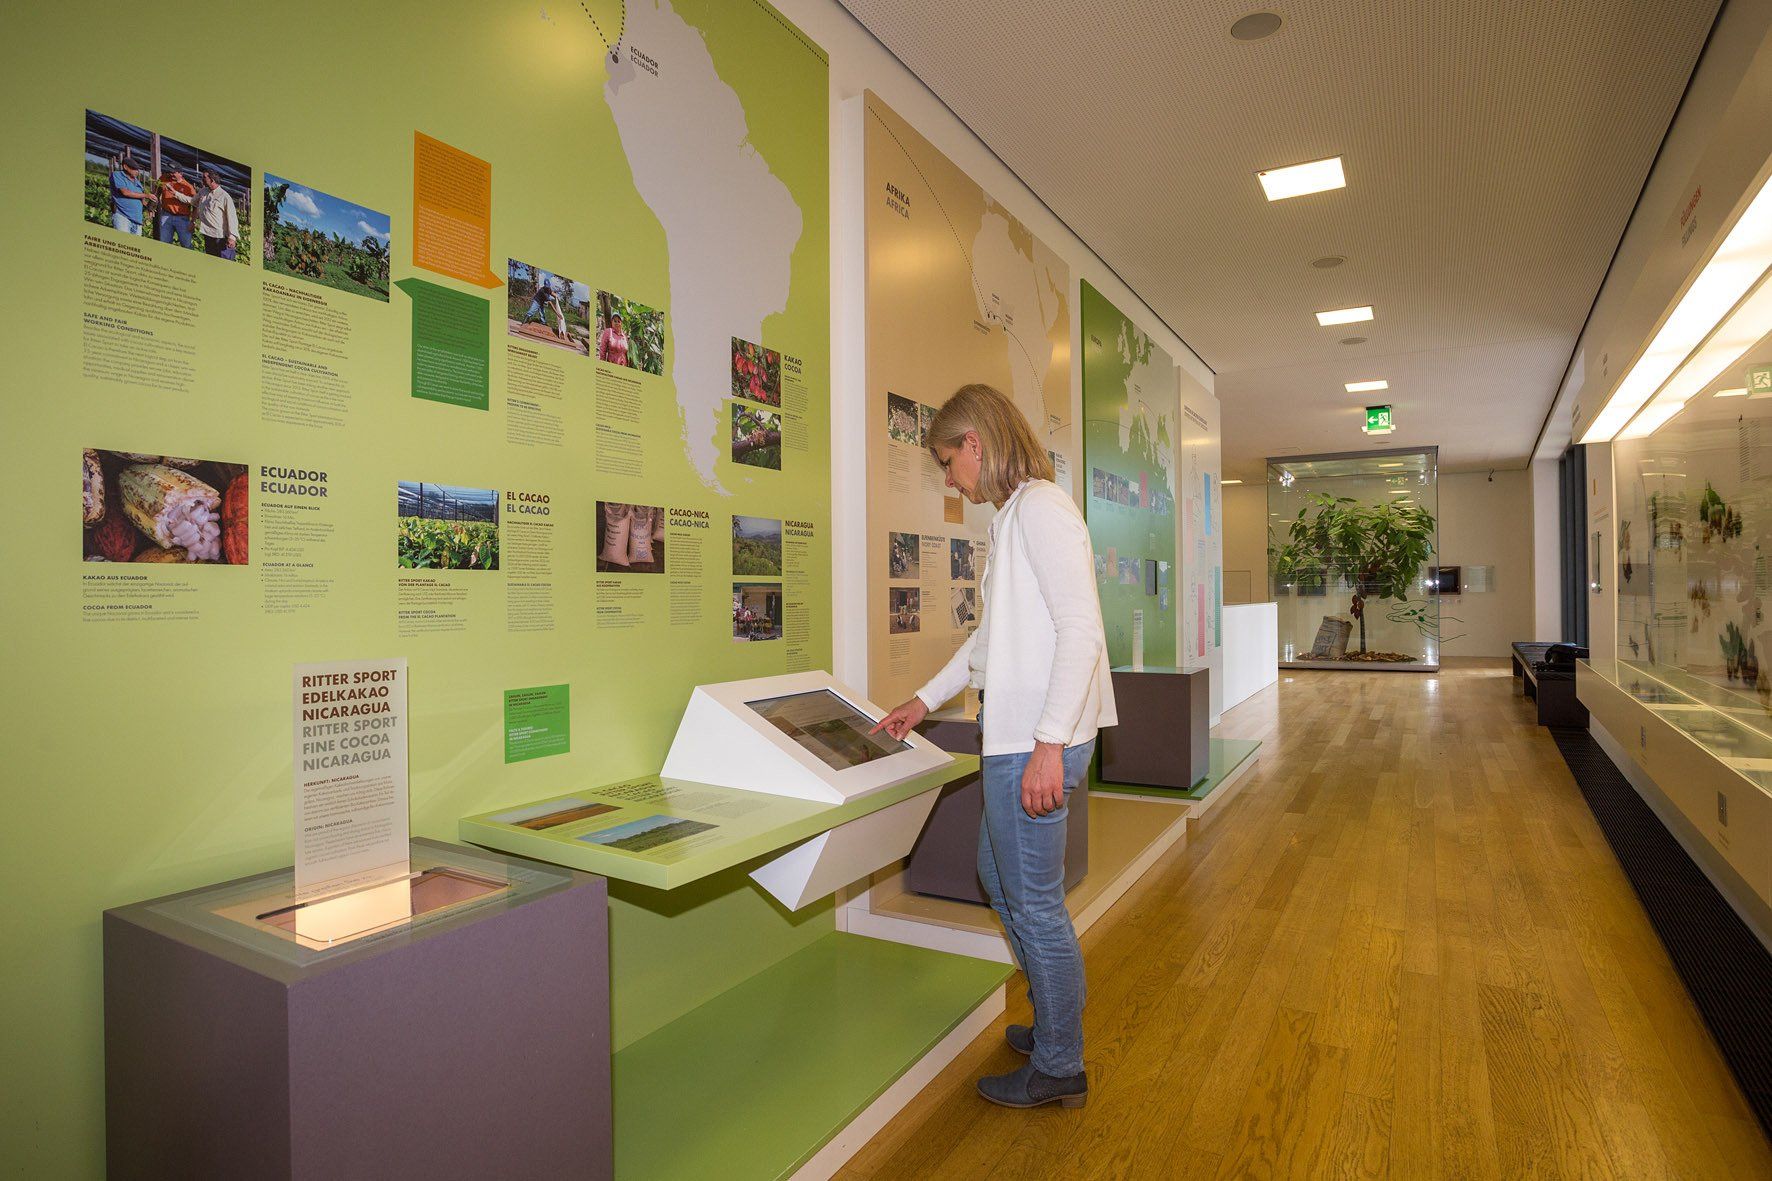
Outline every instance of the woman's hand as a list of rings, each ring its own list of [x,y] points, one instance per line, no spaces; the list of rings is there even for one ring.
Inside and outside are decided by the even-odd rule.
[[[1038,818],[1057,810],[1064,801],[1064,783],[1063,748],[1057,743],[1036,742],[1034,750],[1024,770],[1021,787],[1021,800],[1024,811],[1031,817]]]
[[[870,734],[884,730],[893,738],[900,741],[917,725],[921,723],[927,714],[928,708],[919,697],[914,697],[896,707],[882,719],[870,730]]]

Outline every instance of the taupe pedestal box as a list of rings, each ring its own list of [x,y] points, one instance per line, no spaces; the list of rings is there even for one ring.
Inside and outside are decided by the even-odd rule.
[[[1119,725],[1102,731],[1100,778],[1103,782],[1162,787],[1188,790],[1210,773],[1210,721],[1209,668],[1190,671],[1164,667],[1133,671],[1125,667],[1111,670]]]
[[[982,778],[976,774],[948,786],[941,793],[907,862],[904,884],[912,892],[968,902],[989,904],[977,873],[979,828],[983,813]],[[1068,891],[1088,873],[1088,787],[1086,781],[1073,790],[1068,811],[1065,886]],[[980,754],[982,738],[976,721],[936,720],[919,727],[920,733],[950,753]]]
[[[107,911],[104,926],[108,1175],[114,1178],[345,1178],[608,1177],[613,1175],[606,881],[600,878],[436,842],[413,841],[413,854],[504,870],[524,888],[315,955],[278,950],[252,930],[247,941],[220,934],[211,900],[289,882],[288,870]]]

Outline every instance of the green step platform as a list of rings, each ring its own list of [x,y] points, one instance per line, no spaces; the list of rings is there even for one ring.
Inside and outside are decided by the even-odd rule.
[[[1176,800],[1198,801],[1205,798],[1254,755],[1261,743],[1253,740],[1210,738],[1210,768],[1207,775],[1187,790],[1134,784],[1111,783],[1100,779],[1092,768],[1090,790],[1125,795],[1135,795]]]
[[[615,1175],[618,1181],[744,1181],[789,1177],[974,1011],[1013,971],[1006,965],[834,931],[614,1054]]]

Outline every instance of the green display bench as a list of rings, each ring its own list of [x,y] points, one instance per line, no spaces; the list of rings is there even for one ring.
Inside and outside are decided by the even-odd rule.
[[[1259,741],[1213,737],[1209,741],[1209,769],[1207,774],[1187,789],[1112,782],[1099,778],[1096,767],[1091,769],[1091,791],[1120,795],[1128,795],[1193,802],[1204,801],[1245,766],[1261,745]]]
[[[919,1084],[918,1065],[942,1046],[955,1053],[1001,1010],[1000,989],[1013,970],[1004,964],[839,932],[828,895],[791,909],[752,882],[804,849],[977,771],[977,758],[957,757],[950,764],[846,803],[826,804],[656,777],[634,779],[463,818],[459,835],[476,844],[609,877],[610,966],[614,1013],[613,1096],[617,1179],[783,1178],[832,1150],[846,1157]]]

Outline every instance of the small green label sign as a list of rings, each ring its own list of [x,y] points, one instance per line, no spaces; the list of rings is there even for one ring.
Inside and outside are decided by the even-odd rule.
[[[1365,432],[1369,434],[1388,433],[1394,430],[1393,412],[1390,404],[1381,406],[1370,406],[1366,408],[1366,419]]]
[[[510,763],[566,753],[570,750],[570,717],[569,686],[554,685],[504,691],[505,762]]]
[[[1751,367],[1748,371],[1748,380],[1747,385],[1750,395],[1772,394],[1772,365]]]

